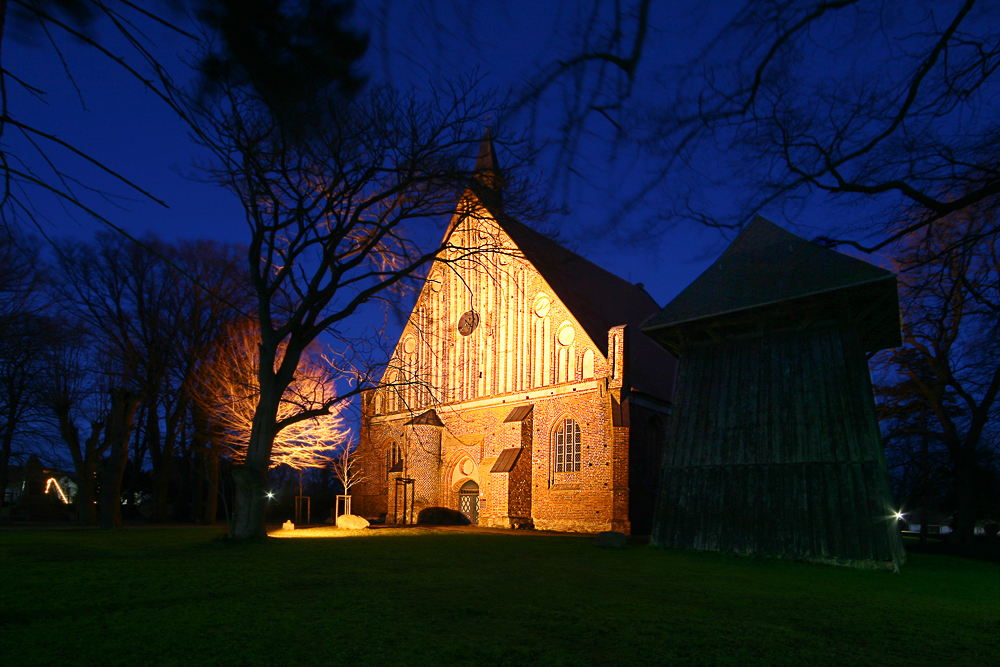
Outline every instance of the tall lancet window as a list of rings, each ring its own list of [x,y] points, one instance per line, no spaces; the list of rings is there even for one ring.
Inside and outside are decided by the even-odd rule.
[[[555,472],[576,472],[581,470],[581,443],[582,439],[580,425],[573,418],[564,418],[555,433]]]
[[[393,472],[402,472],[403,468],[402,454],[401,449],[397,443],[391,442],[387,448],[385,453],[386,457],[386,476]]]

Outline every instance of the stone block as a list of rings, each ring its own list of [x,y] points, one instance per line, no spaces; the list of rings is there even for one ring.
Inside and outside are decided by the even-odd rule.
[[[368,528],[370,524],[368,520],[356,515],[342,515],[337,517],[336,524],[338,528],[353,530],[359,530]]]

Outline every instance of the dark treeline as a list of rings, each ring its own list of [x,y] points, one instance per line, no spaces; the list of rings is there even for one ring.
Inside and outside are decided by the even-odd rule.
[[[120,526],[123,520],[224,522],[232,506],[231,470],[239,455],[231,447],[233,433],[222,433],[226,422],[204,398],[206,364],[220,363],[217,351],[252,309],[243,248],[210,241],[181,241],[171,244],[149,236],[138,243],[116,233],[100,233],[93,242],[61,241],[45,247],[34,239],[0,227],[0,259],[6,268],[0,277],[0,469],[4,519],[74,518],[82,525]],[[283,466],[272,471],[272,517],[289,519],[299,487],[299,473]],[[331,468],[306,473],[304,493],[315,495],[312,517],[324,519],[340,487]],[[32,456],[42,469],[69,473],[69,508],[53,490],[27,484]]]
[[[972,539],[977,523],[997,523],[1000,518],[1000,400],[1000,244],[995,207],[989,205],[972,207],[951,215],[925,235],[907,234],[894,249],[892,268],[897,272],[901,310],[902,346],[883,352],[873,360],[878,407],[895,494],[910,524],[919,524],[926,535],[928,525],[950,525],[953,539],[966,544]]]

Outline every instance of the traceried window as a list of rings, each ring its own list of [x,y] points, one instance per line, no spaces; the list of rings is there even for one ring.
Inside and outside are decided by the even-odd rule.
[[[573,418],[564,418],[555,433],[555,473],[576,472],[581,470],[581,430],[579,425]]]
[[[392,472],[398,472],[402,471],[402,455],[400,447],[393,441],[386,450],[386,471],[387,475]]]

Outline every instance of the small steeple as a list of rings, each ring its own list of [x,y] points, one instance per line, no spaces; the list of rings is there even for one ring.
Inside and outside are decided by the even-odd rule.
[[[503,180],[499,167],[495,146],[488,126],[482,139],[473,174],[473,188],[478,199],[488,206],[498,206],[502,205]]]
[[[485,172],[492,172],[499,176],[500,170],[495,147],[491,135],[490,129],[487,126],[480,147],[474,170],[476,173]]]

